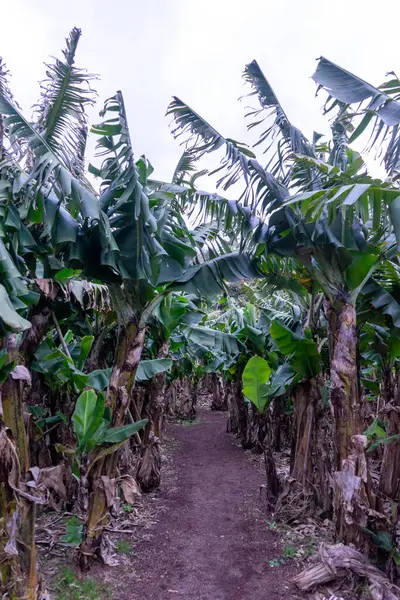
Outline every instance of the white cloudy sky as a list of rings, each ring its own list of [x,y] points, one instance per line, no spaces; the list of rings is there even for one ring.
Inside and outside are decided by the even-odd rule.
[[[102,75],[98,84],[99,102],[91,120],[96,121],[101,102],[120,88],[124,93],[133,141],[138,155],[145,153],[154,165],[157,177],[169,179],[182,150],[170,135],[165,111],[172,94],[177,95],[209,121],[226,136],[242,141],[248,140],[243,115],[245,106],[236,101],[244,92],[241,77],[244,65],[256,58],[293,123],[311,136],[313,129],[326,132],[327,126],[320,110],[322,99],[314,99],[315,85],[310,79],[316,65],[315,59],[322,55],[375,84],[381,83],[387,71],[400,71],[400,55],[398,49],[398,29],[400,6],[395,0],[386,0],[380,4],[369,0],[161,0],[65,0],[12,0],[2,12],[4,20],[0,40],[0,52],[13,75],[11,84],[14,94],[29,116],[38,95],[38,82],[44,75],[44,62],[50,55],[59,54],[69,30],[75,25],[83,30],[77,64]]]

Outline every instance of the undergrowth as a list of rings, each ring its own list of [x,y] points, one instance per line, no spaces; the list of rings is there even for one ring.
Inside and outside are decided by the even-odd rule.
[[[195,419],[191,420],[182,420],[178,422],[179,425],[186,426],[196,425],[200,423],[200,419]]]
[[[266,522],[270,530],[279,532],[283,539],[284,543],[281,555],[268,561],[270,567],[278,567],[284,564],[288,561],[296,559],[309,559],[317,550],[321,540],[314,535],[303,535],[294,529],[282,523],[278,523],[275,521],[266,521]]]
[[[94,580],[88,578],[80,579],[75,571],[69,567],[64,567],[57,578],[56,578],[52,588],[55,600],[105,600],[110,598],[111,594],[109,586],[102,584],[100,584]]]
[[[122,554],[131,554],[131,550],[132,548],[130,543],[126,540],[118,540],[116,543],[115,548],[116,552]]]

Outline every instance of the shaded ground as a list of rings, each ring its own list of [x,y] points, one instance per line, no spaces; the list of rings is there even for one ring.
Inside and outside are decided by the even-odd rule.
[[[149,537],[135,546],[135,553],[128,566],[111,569],[108,575],[118,600],[166,600],[171,599],[198,600],[291,600],[300,597],[290,582],[294,568],[287,564],[273,568],[268,563],[281,555],[279,536],[269,528],[265,517],[258,508],[259,486],[264,482],[260,471],[235,444],[234,438],[225,432],[226,414],[201,411],[199,424],[187,426],[169,425],[167,434],[177,442],[173,452],[173,465],[176,477],[175,488],[164,481],[159,496],[165,508]]]

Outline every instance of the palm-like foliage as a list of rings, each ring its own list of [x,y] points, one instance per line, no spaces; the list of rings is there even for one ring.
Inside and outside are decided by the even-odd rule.
[[[325,58],[321,57],[313,77],[318,84],[328,92],[327,111],[339,104],[340,115],[345,115],[346,120],[349,116],[356,126],[349,139],[350,144],[355,140],[373,123],[370,144],[385,144],[384,162],[387,172],[392,176],[399,170],[400,152],[400,138],[399,134],[400,114],[400,104],[399,99],[400,83],[396,76],[377,88]],[[350,113],[348,108],[356,106]]]
[[[252,111],[246,115],[257,119],[248,126],[248,130],[266,123],[268,127],[261,134],[255,147],[266,142],[267,146],[263,153],[268,153],[277,138],[277,150],[266,169],[276,176],[286,176],[284,168],[288,158],[294,153],[315,157],[314,151],[311,145],[299,129],[290,122],[274,91],[264,75],[256,60],[246,65],[244,72],[244,80],[254,89],[248,96],[257,96],[262,108]],[[272,115],[272,124],[269,123]]]
[[[167,115],[172,114],[177,127],[171,131],[176,138],[182,135],[185,136],[184,143],[188,152],[200,159],[206,153],[224,148],[225,154],[220,167],[210,172],[210,176],[221,171],[226,171],[219,180],[217,185],[222,185],[224,190],[238,181],[242,176],[247,180],[249,171],[248,166],[249,158],[254,158],[254,154],[249,150],[247,146],[236,141],[230,138],[226,138],[221,134],[190,107],[177,97],[175,97],[167,109]]]
[[[66,41],[66,48],[63,52],[64,60],[55,59],[55,62],[47,65],[47,80],[42,83],[42,95],[37,110],[36,128],[49,145],[62,159],[64,163],[74,175],[82,176],[84,167],[83,163],[87,136],[87,123],[86,108],[94,104],[95,98],[95,93],[90,87],[90,82],[96,77],[75,66],[75,55],[82,31],[74,27]]]

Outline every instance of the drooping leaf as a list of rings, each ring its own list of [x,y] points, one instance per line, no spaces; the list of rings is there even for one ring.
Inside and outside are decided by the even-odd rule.
[[[103,391],[108,387],[110,379],[112,368],[110,368],[91,371],[88,376],[86,383],[87,387],[91,387],[99,391]]]
[[[222,171],[224,173],[216,185],[223,185],[224,190],[233,184],[237,182],[240,177],[244,177],[247,181],[249,170],[248,163],[250,158],[255,158],[254,154],[245,145],[224,137],[213,127],[198,114],[175,95],[167,110],[167,115],[172,115],[175,121],[176,127],[173,131],[174,137],[185,136],[186,149],[193,156],[200,158],[206,153],[212,152],[221,148],[225,148],[225,156],[221,162],[221,166],[209,175]]]
[[[142,429],[147,425],[148,421],[147,419],[144,419],[131,424],[118,427],[110,428],[107,432],[104,438],[104,442],[109,443],[119,443],[124,441],[128,439],[133,435]]]
[[[11,331],[20,332],[30,328],[31,326],[30,322],[17,313],[12,304],[9,296],[4,286],[0,283],[0,305],[1,309],[0,316],[0,323],[3,322],[7,328],[9,328]]]
[[[146,381],[150,379],[154,376],[160,373],[164,372],[168,370],[172,367],[172,360],[167,358],[162,359],[146,360],[140,360],[136,373],[135,378],[136,382]]]
[[[353,134],[352,141],[364,131],[370,122],[370,115],[374,116],[375,125],[373,133],[376,140],[382,140],[389,139],[384,158],[387,170],[391,173],[399,168],[400,148],[400,138],[397,127],[400,123],[400,103],[392,98],[389,94],[389,88],[377,88],[325,58],[321,56],[313,79],[328,92],[330,96],[348,105],[357,104],[370,100],[365,107],[366,113]]]
[[[319,373],[321,369],[321,362],[320,355],[317,344],[313,341],[298,335],[284,325],[275,320],[270,327],[270,335],[275,341],[280,352],[286,356],[290,356],[290,363],[292,367],[297,373],[303,377],[312,377]]]

